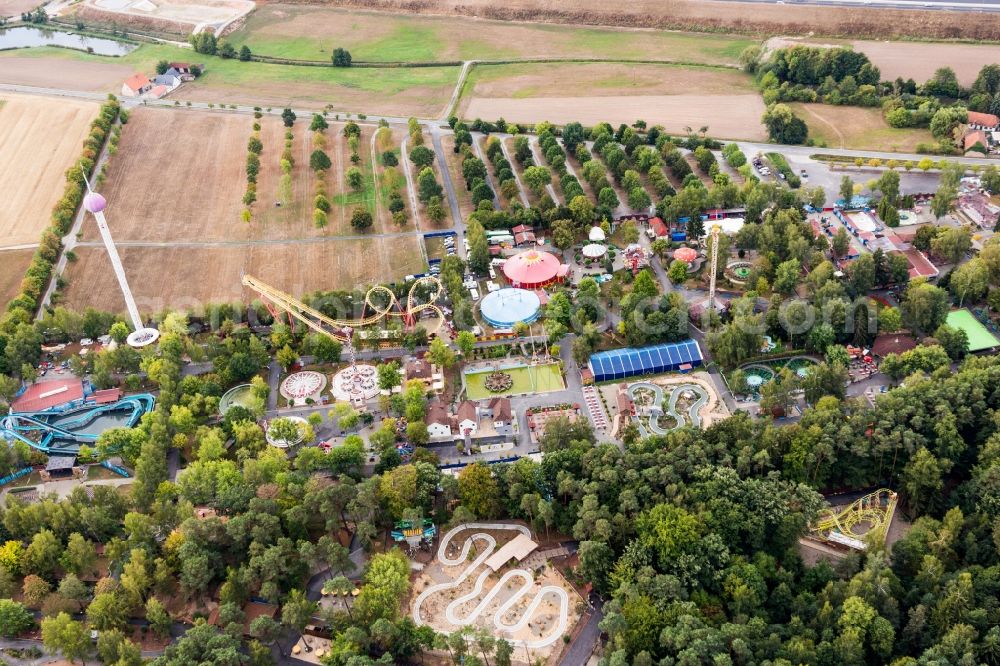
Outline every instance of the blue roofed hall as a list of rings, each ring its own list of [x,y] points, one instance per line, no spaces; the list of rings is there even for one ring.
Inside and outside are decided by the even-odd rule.
[[[686,371],[703,364],[703,355],[699,345],[696,341],[689,339],[676,343],[666,343],[636,348],[626,348],[599,352],[591,355],[588,366],[594,376],[594,382],[611,381],[630,377],[680,371]]]

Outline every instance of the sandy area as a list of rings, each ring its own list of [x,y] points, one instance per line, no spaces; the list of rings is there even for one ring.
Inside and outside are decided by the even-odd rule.
[[[120,90],[122,81],[135,72],[132,68],[124,65],[96,62],[88,62],[63,59],[19,57],[0,57],[0,83],[67,89],[91,92],[108,92]]]
[[[350,289],[423,271],[424,267],[416,236],[406,237],[276,243],[247,246],[201,247],[120,247],[120,253],[140,310],[145,313],[158,312],[166,307],[198,309],[208,303],[252,300],[255,296],[241,287],[241,274],[250,274],[281,290],[297,295],[317,290]],[[125,308],[104,250],[98,247],[81,247],[76,250],[79,260],[68,268],[66,275],[69,283],[65,291],[65,302],[79,311],[88,306],[117,311]]]
[[[39,5],[38,0],[0,0],[0,17],[13,16],[18,16],[22,13],[33,9]]]
[[[5,304],[19,294],[20,285],[33,256],[34,250],[13,250],[11,251],[0,251],[0,303]]]
[[[183,0],[86,0],[86,5],[107,12],[154,18],[195,25],[203,23],[220,24],[233,20],[252,10],[256,4],[248,0],[199,0],[195,2]]]
[[[89,125],[97,115],[99,106],[92,102],[22,95],[2,94],[0,98],[0,183],[4,184],[5,195],[4,204],[0,209],[0,246],[12,246],[38,242],[42,231],[48,226],[51,209],[63,194],[65,183],[64,174],[80,156],[83,142],[89,131]]]
[[[144,108],[134,109],[123,131],[118,153],[109,160],[106,181],[101,191],[108,200],[107,217],[116,241],[182,241],[241,240],[248,237],[248,226],[240,220],[241,201],[246,185],[244,168],[247,142],[252,130],[252,117],[196,111]],[[276,165],[283,144],[273,142],[265,147],[262,163],[269,157]],[[86,225],[83,240],[96,240],[99,236],[94,225]]]
[[[559,124],[575,121],[591,126],[604,120],[616,125],[642,119],[650,125],[663,125],[668,133],[682,133],[685,127],[709,126],[708,133],[713,137],[729,139],[764,140],[766,133],[760,121],[765,109],[761,96],[754,94],[712,95],[696,95],[680,94],[655,96],[561,97],[531,98],[526,99],[477,97],[470,100],[464,114],[468,118],[504,118],[508,121],[530,123],[546,120]]]

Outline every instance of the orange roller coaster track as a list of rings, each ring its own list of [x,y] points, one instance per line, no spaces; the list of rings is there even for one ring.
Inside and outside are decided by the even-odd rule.
[[[408,329],[414,327],[422,312],[433,312],[437,317],[437,324],[428,334],[435,334],[444,323],[444,313],[435,303],[442,291],[442,285],[438,279],[430,276],[418,278],[410,288],[404,306],[389,288],[380,285],[370,288],[365,296],[362,318],[356,319],[333,319],[293,297],[249,275],[243,275],[242,284],[260,295],[269,311],[274,315],[283,312],[316,332],[330,337],[340,342],[350,342],[353,331],[383,322],[392,317],[400,318]],[[434,287],[428,302],[418,303],[416,297],[418,290],[422,285]],[[377,295],[382,296],[385,302],[383,307],[373,302]]]

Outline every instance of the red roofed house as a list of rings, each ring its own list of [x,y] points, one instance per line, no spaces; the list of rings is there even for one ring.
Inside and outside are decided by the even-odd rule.
[[[972,150],[979,143],[982,147],[984,152],[989,150],[989,142],[985,132],[981,130],[977,130],[966,134],[963,138],[963,148],[965,152]]]
[[[121,94],[126,97],[138,97],[152,89],[152,83],[146,76],[140,73],[137,73],[125,80],[121,89]]]
[[[668,234],[668,230],[664,222],[658,217],[653,217],[649,223],[649,228],[656,237],[666,237]]]
[[[970,128],[978,129],[993,130],[1000,128],[1000,117],[993,114],[969,111],[967,122]]]
[[[162,85],[157,85],[151,89],[148,94],[154,99],[158,99],[164,96],[169,90],[168,86]]]
[[[935,278],[940,273],[934,265],[924,254],[915,248],[911,248],[901,252],[906,258],[910,264],[909,273],[911,278],[923,277],[930,278]]]
[[[75,379],[45,381],[30,385],[23,394],[14,400],[11,409],[15,412],[39,412],[49,410],[70,403],[84,400],[84,391],[82,381]]]

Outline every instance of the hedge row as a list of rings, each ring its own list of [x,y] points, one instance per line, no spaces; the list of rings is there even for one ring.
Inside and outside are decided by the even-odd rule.
[[[112,95],[102,106],[98,116],[91,124],[90,133],[84,142],[80,158],[65,174],[66,184],[63,195],[52,209],[50,226],[43,232],[40,242],[20,287],[20,294],[7,304],[2,329],[7,330],[18,323],[30,322],[38,308],[40,300],[52,278],[53,268],[58,260],[62,249],[61,239],[71,230],[74,218],[86,191],[84,179],[92,176],[99,155],[115,122],[121,113],[123,123],[127,121],[127,116],[121,112],[120,104]]]

